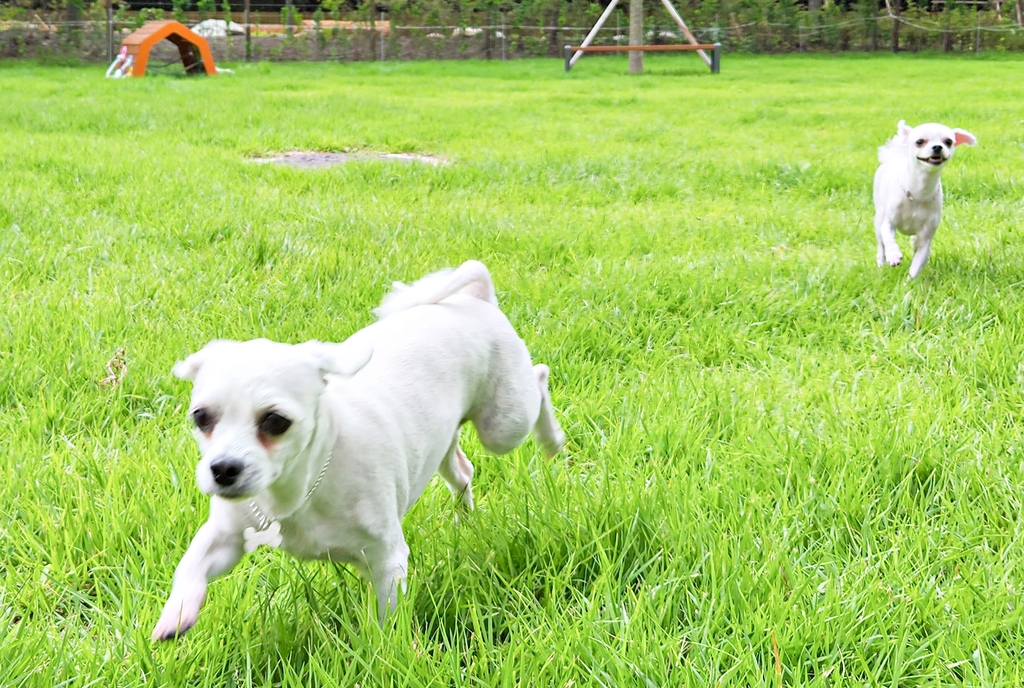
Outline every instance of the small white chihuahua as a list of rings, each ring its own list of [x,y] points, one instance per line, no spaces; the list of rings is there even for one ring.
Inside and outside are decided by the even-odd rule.
[[[908,278],[916,277],[929,258],[932,239],[941,220],[943,196],[940,177],[942,169],[952,156],[956,147],[964,144],[974,146],[977,140],[971,133],[961,129],[952,129],[940,124],[930,123],[911,128],[902,119],[898,124],[896,136],[878,149],[879,165],[874,178],[875,227],[877,242],[877,263],[880,268],[886,263],[892,266],[900,264],[902,255],[895,239],[895,230],[911,236],[911,246],[914,253]]]
[[[201,454],[196,476],[200,489],[211,496],[210,517],[197,533],[175,572],[172,591],[152,634],[155,639],[172,639],[195,625],[211,579],[232,569],[244,553],[261,544],[276,545],[301,558],[350,562],[374,582],[381,619],[393,609],[407,573],[408,550],[400,522],[437,471],[465,506],[472,509],[472,466],[459,447],[459,427],[471,419],[485,448],[500,454],[516,449],[532,430],[549,456],[559,452],[565,440],[550,403],[547,365],[532,365],[528,350],[497,305],[491,278],[483,263],[468,261],[457,269],[432,274],[409,286],[398,283],[375,312],[379,320],[338,345],[313,341],[291,346],[262,339],[244,342],[214,341],[173,367],[176,376],[194,381],[190,413]]]

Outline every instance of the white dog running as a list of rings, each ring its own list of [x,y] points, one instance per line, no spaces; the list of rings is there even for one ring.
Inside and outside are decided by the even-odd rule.
[[[408,550],[400,521],[438,471],[453,492],[471,509],[473,467],[459,448],[459,427],[471,419],[485,448],[499,454],[514,450],[532,430],[549,456],[559,451],[565,441],[548,397],[548,366],[532,365],[527,348],[498,307],[490,276],[483,264],[470,260],[457,269],[431,274],[409,287],[398,283],[376,312],[380,319],[339,345],[313,341],[293,346],[264,340],[212,342],[174,367],[175,375],[195,381],[190,411],[201,453],[196,475],[200,489],[211,496],[210,512],[176,569],[171,592],[152,637],[171,640],[195,625],[210,580],[232,569],[246,551],[266,542],[300,557],[348,562],[373,579],[381,617],[393,608],[407,572]]]
[[[940,124],[930,123],[911,128],[902,119],[898,124],[898,132],[888,143],[878,149],[879,165],[874,178],[875,227],[877,242],[877,263],[880,268],[886,263],[893,266],[900,264],[902,255],[895,239],[895,230],[911,236],[911,246],[914,253],[908,278],[916,277],[929,258],[932,239],[941,220],[943,195],[940,177],[942,169],[952,156],[956,147],[965,144],[972,146],[976,144],[976,137],[962,129],[952,129]]]

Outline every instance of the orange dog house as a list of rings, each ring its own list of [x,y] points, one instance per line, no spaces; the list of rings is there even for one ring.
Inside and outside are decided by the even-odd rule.
[[[213,56],[207,41],[184,25],[176,21],[153,21],[147,23],[124,38],[122,42],[122,48],[127,50],[127,56],[132,58],[131,75],[135,77],[141,77],[145,75],[150,51],[154,45],[162,40],[169,40],[178,47],[182,62],[188,75],[200,74],[215,75],[216,69]]]

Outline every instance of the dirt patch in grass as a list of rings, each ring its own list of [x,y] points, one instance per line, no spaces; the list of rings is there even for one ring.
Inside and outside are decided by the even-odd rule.
[[[378,161],[408,163],[417,163],[436,166],[449,164],[447,160],[435,156],[407,153],[376,153],[372,152],[334,153],[292,151],[277,156],[253,158],[254,163],[272,163],[302,169],[318,169],[331,167],[352,162],[367,161]]]

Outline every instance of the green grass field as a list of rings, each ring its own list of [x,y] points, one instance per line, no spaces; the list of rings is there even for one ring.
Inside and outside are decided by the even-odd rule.
[[[586,58],[567,76],[560,61],[238,66],[233,77],[104,81],[102,66],[65,68],[0,63],[0,683],[6,686],[957,686],[1020,686],[1024,677],[1024,527],[1023,248],[1020,229],[1024,192],[1024,59],[1013,57],[871,56],[726,57],[716,78],[692,55],[647,59],[648,75],[630,79],[624,58]],[[193,479],[198,456],[185,413],[191,387],[169,374],[173,363],[215,337],[340,340],[364,325],[392,279],[408,280],[469,258],[488,263],[504,309],[535,356],[552,367],[552,396],[570,440],[565,453],[549,462],[532,440],[508,457],[488,456],[468,429],[463,443],[476,468],[477,510],[455,527],[453,500],[438,480],[405,519],[412,580],[398,612],[380,629],[370,586],[345,567],[303,562],[264,548],[214,584],[197,628],[177,644],[149,641],[175,566],[208,508]],[[876,269],[870,188],[876,150],[900,120],[942,122],[975,132],[980,146],[961,150],[945,172],[946,209],[930,262],[917,282],[905,281],[907,267]],[[406,151],[443,155],[454,163],[438,168],[371,162],[312,172],[252,164],[250,156],[296,149]],[[120,386],[102,385],[108,360],[123,346],[128,368]]]

